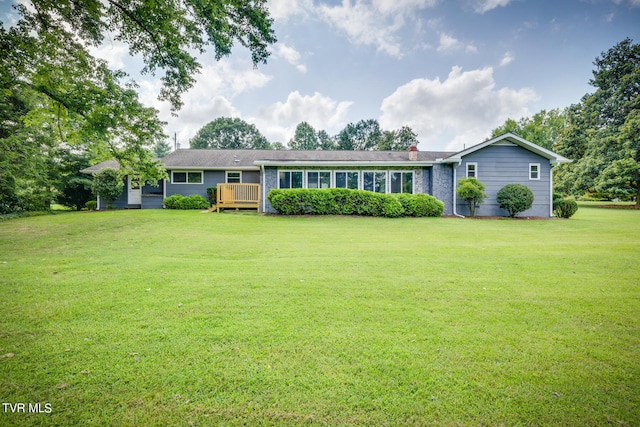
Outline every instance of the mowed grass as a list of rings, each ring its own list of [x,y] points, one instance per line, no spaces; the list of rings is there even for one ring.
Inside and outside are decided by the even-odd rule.
[[[534,220],[388,219],[345,217],[283,217],[231,212],[216,214],[157,210],[59,214],[0,222],[0,396],[3,403],[50,404],[50,413],[12,413],[5,405],[0,413],[0,425],[237,425],[508,426],[531,425],[631,426],[640,424],[640,212],[583,206],[571,220]]]

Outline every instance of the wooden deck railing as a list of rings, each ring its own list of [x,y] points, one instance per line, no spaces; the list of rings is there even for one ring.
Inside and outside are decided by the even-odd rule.
[[[220,209],[229,208],[255,208],[258,212],[260,209],[260,184],[247,184],[233,183],[231,184],[218,184],[217,189],[217,202],[215,206],[215,209],[218,213]]]

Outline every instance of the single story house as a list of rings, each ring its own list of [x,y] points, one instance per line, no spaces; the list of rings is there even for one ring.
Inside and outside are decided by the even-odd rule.
[[[548,217],[552,216],[553,166],[570,160],[511,133],[508,133],[457,152],[409,151],[329,151],[180,149],[169,154],[161,160],[167,169],[168,179],[160,181],[157,186],[144,185],[131,176],[125,177],[123,196],[113,202],[116,208],[163,208],[163,198],[176,194],[185,195],[200,194],[207,198],[206,189],[224,183],[251,183],[259,185],[260,198],[258,210],[262,212],[274,212],[266,196],[272,188],[350,188],[385,193],[428,193],[445,203],[445,215],[469,215],[467,203],[456,195],[457,182],[463,177],[475,177],[486,185],[487,197],[476,214],[480,216],[504,216],[508,213],[500,208],[496,200],[497,193],[504,185],[512,183],[524,184],[533,191],[535,199],[532,207],[520,215],[527,216]],[[82,170],[91,174],[108,167],[117,167],[117,161],[107,161]],[[98,201],[99,210],[105,208],[104,201]]]

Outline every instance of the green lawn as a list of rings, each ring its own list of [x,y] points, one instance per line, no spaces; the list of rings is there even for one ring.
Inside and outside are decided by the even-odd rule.
[[[572,219],[548,221],[330,217],[283,217],[231,212],[219,214],[162,210],[65,213],[0,222],[0,396],[3,403],[26,403],[26,413],[15,413],[5,404],[0,415],[0,425],[208,425],[539,426],[631,426],[640,424],[640,211],[583,206]],[[28,413],[28,404],[40,403],[41,413]]]

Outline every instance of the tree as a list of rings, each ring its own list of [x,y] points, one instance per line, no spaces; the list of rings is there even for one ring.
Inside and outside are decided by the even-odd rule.
[[[289,148],[293,150],[316,150],[320,148],[319,141],[318,137],[314,128],[307,122],[303,121],[297,125],[294,136],[289,142]]]
[[[120,170],[108,168],[95,174],[93,178],[91,189],[93,193],[96,197],[100,197],[105,200],[105,204],[108,208],[111,202],[119,198],[122,193],[124,186],[124,182],[123,180],[124,176]]]
[[[634,44],[627,38],[602,54],[594,62],[596,68],[593,72],[594,77],[590,82],[596,89],[595,93],[585,95],[579,104],[571,107],[567,120],[567,125],[559,137],[559,141],[554,148],[561,154],[574,160],[573,164],[560,166],[557,174],[558,188],[577,195],[588,192],[611,198],[618,197],[626,199],[635,197],[637,205],[640,208],[640,185],[637,173],[639,166],[637,131],[638,113],[640,106],[640,45]]]
[[[171,152],[171,147],[169,143],[165,140],[160,140],[156,142],[156,143],[153,147],[153,152],[156,158],[162,158],[166,156],[167,154]]]
[[[86,155],[75,153],[70,150],[63,150],[60,154],[59,163],[57,169],[57,175],[56,186],[58,193],[56,198],[57,202],[65,206],[80,210],[84,207],[87,202],[92,199],[91,180],[87,175],[79,171],[90,166],[89,158]]]
[[[496,199],[500,207],[508,211],[510,217],[514,217],[519,213],[523,212],[532,206],[534,199],[534,195],[531,189],[524,185],[520,184],[507,184],[498,191]]]
[[[560,109],[554,109],[549,111],[542,110],[531,117],[523,117],[517,123],[512,119],[507,119],[503,125],[493,130],[491,137],[496,137],[509,132],[513,133],[544,148],[551,149],[565,125],[566,112]]]
[[[166,138],[155,110],[144,107],[138,99],[135,82],[123,83],[126,73],[108,70],[106,62],[90,56],[87,48],[100,45],[106,37],[126,43],[132,55],[140,55],[144,63],[143,73],[161,73],[162,86],[159,97],[169,102],[174,112],[182,105],[181,94],[192,86],[201,67],[195,55],[202,54],[211,45],[216,59],[229,55],[233,44],[237,42],[249,49],[254,65],[265,62],[269,55],[268,46],[276,41],[264,0],[241,2],[233,0],[168,2],[164,1],[100,0],[33,1],[15,6],[21,18],[11,27],[0,26],[0,110],[17,117],[10,126],[17,126],[29,115],[32,123],[21,123],[26,128],[38,129],[38,123],[45,124],[55,131],[55,143],[61,145],[86,144],[86,149],[96,161],[115,157],[124,170],[134,171],[144,180],[153,183],[166,175],[160,163],[154,162],[150,149],[155,143]],[[24,146],[23,152],[31,150],[39,144],[23,134],[10,134],[1,145]],[[15,171],[5,161],[0,161],[2,186],[14,186]],[[20,156],[21,161],[27,163],[27,157]],[[28,165],[24,170],[38,170]]]
[[[469,211],[469,216],[474,217],[479,206],[487,196],[484,192],[485,186],[484,184],[475,178],[471,177],[472,178],[464,178],[460,179],[456,191],[459,197],[463,199],[467,202]]]
[[[336,148],[334,138],[330,137],[328,133],[324,130],[320,130],[317,134],[318,140],[320,147],[321,150],[333,150]]]
[[[336,139],[338,150],[374,150],[379,146],[382,133],[378,121],[374,119],[367,120],[360,120],[357,124],[350,123],[339,133]]]
[[[202,127],[190,141],[190,148],[221,149],[271,149],[270,144],[254,125],[246,122],[238,118],[232,118],[222,117],[214,120]]]
[[[381,138],[377,149],[381,151],[389,150],[394,151],[404,151],[408,150],[410,146],[418,144],[417,135],[409,126],[403,126],[401,129],[393,131],[384,131]]]

